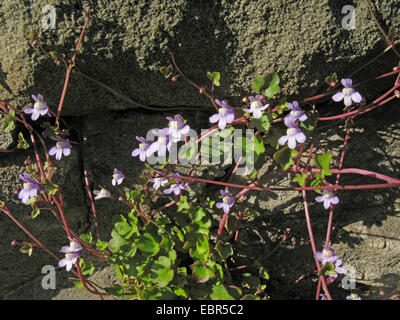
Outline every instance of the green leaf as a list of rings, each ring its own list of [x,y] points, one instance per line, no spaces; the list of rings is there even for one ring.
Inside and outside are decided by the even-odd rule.
[[[279,81],[279,77],[277,73],[271,73],[265,76],[257,76],[254,82],[253,83],[253,87],[256,93],[259,94],[261,93],[269,98],[271,98],[280,92]]]
[[[9,131],[14,130],[16,126],[15,125],[14,119],[15,117],[15,112],[14,110],[10,110],[8,116],[2,119],[2,130],[6,131],[5,132]]]
[[[79,260],[79,264],[81,268],[81,271],[83,275],[92,275],[95,270],[95,268],[92,262],[88,262],[84,261],[84,259],[80,257]]]
[[[225,261],[229,256],[233,255],[233,249],[231,245],[229,244],[225,244],[220,241],[219,241],[216,246],[215,248],[217,251]]]
[[[148,233],[145,233],[139,241],[138,244],[138,248],[143,252],[152,254],[151,255],[151,256],[155,255],[159,252],[160,248],[160,244],[156,241],[152,235]]]
[[[181,296],[187,298],[188,296],[186,291],[182,288],[178,288],[174,290],[174,292],[177,296]]]
[[[234,299],[228,292],[224,285],[220,284],[221,285],[214,286],[210,295],[210,298],[213,300],[234,300]]]
[[[173,279],[174,275],[174,271],[170,270],[171,264],[170,260],[166,257],[165,256],[161,256],[153,263],[152,268],[152,278],[153,282],[155,282],[162,288],[167,286],[169,282]]]
[[[104,288],[105,291],[110,294],[114,296],[123,296],[124,294],[124,289],[123,287],[119,285],[115,285],[114,287],[108,287]]]
[[[81,281],[79,280],[73,280],[74,285],[78,287],[83,288],[83,285]]]
[[[325,185],[324,184],[320,173],[316,173],[314,174],[315,178],[311,181],[310,186],[314,187],[319,186]],[[317,190],[313,190],[321,195],[323,193],[321,189],[316,189]]]
[[[269,115],[262,115],[261,118],[255,119],[257,118],[250,118],[250,128],[256,128],[257,130],[258,131],[266,133],[268,133],[268,132],[270,128],[272,117]]]
[[[197,260],[194,264],[190,265],[190,267],[192,271],[192,276],[195,280],[196,282],[200,283],[204,283],[208,281],[211,278],[215,277],[215,276],[214,272],[207,267],[201,262]]]
[[[102,251],[106,249],[108,245],[108,242],[104,241],[102,241],[99,239],[98,239],[96,244],[96,248],[100,251]]]
[[[264,153],[265,151],[264,141],[263,141],[262,137],[258,136],[253,136],[253,139],[252,137],[254,144],[254,150],[257,156],[258,156]]]
[[[190,207],[190,206],[187,200],[187,196],[181,196],[180,199],[181,200],[177,202],[177,206],[178,208],[177,212],[180,212],[185,209],[189,209]]]
[[[294,164],[294,162],[292,158],[291,159],[291,154],[289,149],[288,146],[286,146],[276,152],[273,156],[274,160],[281,165],[281,166],[283,170],[287,170],[289,167],[289,166]]]
[[[298,186],[304,187],[307,176],[307,174],[303,172],[304,173],[300,173],[296,174],[296,176],[293,180],[293,182],[296,182],[300,185]]]
[[[179,159],[187,159],[191,162],[197,154],[197,145],[194,140],[195,139],[190,139],[187,145],[186,144],[182,146],[179,150]]]
[[[286,102],[278,106],[278,110],[277,110],[279,115],[281,115],[283,112],[288,111],[291,109],[288,106],[288,102]]]
[[[273,148],[278,149],[280,145],[278,143],[279,138],[284,134],[282,131],[282,130],[275,128],[271,128],[268,133],[264,140],[265,142],[266,143],[272,146]]]
[[[81,240],[87,244],[91,245],[93,241],[93,237],[91,232],[87,233],[89,234],[82,234],[80,237]]]
[[[321,176],[322,180],[325,176],[327,176],[331,175],[330,166],[331,159],[333,154],[327,153],[321,156],[316,155],[316,159],[315,159],[318,165],[321,169]]]
[[[192,207],[190,211],[189,210],[190,216],[193,222],[198,222],[202,220],[202,219],[206,217],[206,213],[204,209],[201,207]]]
[[[39,208],[35,206],[32,211],[31,216],[32,219],[37,218],[35,217],[39,216],[40,212],[40,209]]]
[[[22,133],[23,132],[19,132],[18,137],[18,141],[17,148],[20,149],[27,149],[29,148],[29,144],[25,139]]]
[[[208,238],[204,235],[201,235],[197,240],[194,247],[190,248],[189,253],[192,258],[197,259],[204,261],[206,261],[208,258],[210,251]]]
[[[139,196],[141,192],[141,190],[134,190],[126,192],[126,197],[127,201],[131,202],[135,202],[135,201]]]
[[[216,86],[220,86],[220,73],[218,72],[207,72],[207,77],[211,80],[212,80],[214,85]]]

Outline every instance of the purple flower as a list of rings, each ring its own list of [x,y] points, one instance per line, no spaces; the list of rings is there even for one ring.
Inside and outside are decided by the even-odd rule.
[[[295,122],[296,120],[300,120],[298,121],[303,122],[308,119],[308,117],[300,107],[297,101],[293,101],[292,103],[288,103],[288,106],[291,111],[290,112],[285,118],[287,117],[289,121]]]
[[[28,173],[24,173],[24,175],[19,175],[19,178],[24,182],[23,186],[24,187],[20,190],[18,198],[21,199],[24,204],[28,204],[28,200],[35,197],[36,196],[38,191],[42,190],[42,185],[33,180]]]
[[[66,156],[70,155],[72,146],[69,141],[68,139],[64,139],[59,136],[52,136],[51,138],[52,140],[56,141],[56,145],[52,147],[49,151],[49,155],[52,156],[56,155],[55,156],[56,160],[60,160],[62,155]]]
[[[343,92],[337,92],[334,96],[333,94],[332,99],[336,102],[340,102],[338,101],[344,100],[345,107],[346,106],[350,106],[352,103],[352,101],[356,103],[360,103],[362,101],[362,97],[361,94],[353,89],[352,84],[352,79],[341,79],[341,82],[344,87],[345,88],[341,91]]]
[[[139,157],[140,161],[144,162],[149,155],[146,153],[151,144],[151,143],[147,141],[142,137],[140,137],[136,136],[136,139],[140,142],[139,147],[139,148],[134,149],[131,155],[133,156],[131,157],[135,157],[139,155]]]
[[[79,258],[79,253],[77,252],[71,252],[65,249],[70,247],[64,247],[59,251],[65,254],[65,258],[59,261],[58,264],[59,267],[66,267],[66,271],[70,272],[69,271],[73,268],[71,267],[76,263],[78,256]]]
[[[150,181],[151,182],[153,183],[153,189],[157,190],[158,189],[161,187],[162,187],[168,183],[168,179],[163,177],[158,177],[156,178],[151,178]]]
[[[102,198],[108,198],[112,197],[112,193],[107,190],[103,188],[100,190],[94,190],[93,193],[97,196],[93,199],[96,200],[98,200]]]
[[[278,142],[281,146],[287,142],[288,142],[288,147],[293,150],[296,146],[296,142],[301,143],[305,142],[306,138],[305,134],[300,129],[291,118],[284,117],[284,121],[287,127],[288,127],[286,135],[279,138]]]
[[[70,242],[70,246],[66,246],[62,247],[61,251],[60,252],[66,253],[79,252],[82,248],[81,244],[74,238],[72,238],[68,237],[68,238]]]
[[[230,193],[229,190],[220,190],[220,192],[223,198],[222,197],[222,202],[216,203],[216,207],[220,209],[221,207],[226,215],[227,214],[232,206],[233,206],[235,202],[234,199]]]
[[[249,97],[250,103],[250,107],[249,109],[245,108],[243,109],[244,111],[249,113],[253,113],[253,117],[257,119],[262,117],[262,111],[266,109],[269,105],[270,104],[267,104],[263,106],[261,100],[261,96],[259,95],[254,96],[256,97],[250,96]]]
[[[338,276],[338,274],[344,274],[345,272],[345,270],[339,266],[343,265],[342,264],[342,260],[341,259],[337,259],[334,264],[334,269],[335,273],[328,273],[329,277],[334,278],[336,279]]]
[[[324,265],[328,262],[333,263],[335,263],[337,259],[337,257],[334,252],[334,250],[332,247],[324,245],[323,248],[322,252],[316,252],[315,254],[315,258],[318,260]]]
[[[363,300],[357,295],[359,294],[353,293],[350,294],[350,295],[346,297],[346,300]]]
[[[322,202],[324,203],[324,207],[325,209],[329,209],[331,204],[334,205],[338,204],[339,203],[339,199],[336,195],[335,197],[334,194],[332,190],[329,190],[325,189],[323,193],[323,195],[316,197],[315,200],[320,203]]]
[[[210,123],[214,123],[218,122],[218,127],[222,130],[225,128],[227,123],[232,123],[235,117],[233,108],[228,105],[227,105],[225,101],[220,102],[220,100],[216,99],[215,100],[216,104],[220,107],[217,114],[212,115],[209,119]]]
[[[43,99],[42,95],[38,94],[37,98],[35,95],[30,96],[32,97],[32,98],[35,102],[33,108],[28,108],[24,109],[24,113],[28,114],[32,114],[31,119],[34,121],[38,119],[40,115],[46,115],[49,111],[47,104]]]
[[[186,189],[188,185],[188,183],[183,184],[181,183],[181,179],[176,178],[172,179],[175,180],[175,183],[171,184],[169,188],[164,190],[163,192],[166,194],[171,194],[172,192],[176,195],[178,195],[180,194],[182,190]],[[179,176],[179,173],[176,173],[175,176]]]
[[[112,185],[120,185],[123,181],[125,177],[124,173],[116,169],[114,169],[114,172],[112,181]]]
[[[170,117],[165,118],[170,121],[169,122],[169,134],[171,141],[175,143],[179,141],[183,138],[181,137],[184,136],[188,134],[190,129],[189,125],[185,124],[182,118],[179,114],[175,114],[174,118]]]
[[[170,139],[169,132],[169,128],[162,128],[164,129],[153,130],[152,132],[158,137],[157,141],[152,143],[146,152],[147,158],[156,152],[158,152],[158,156],[162,157],[166,157],[166,153],[167,149],[169,152],[172,142]]]

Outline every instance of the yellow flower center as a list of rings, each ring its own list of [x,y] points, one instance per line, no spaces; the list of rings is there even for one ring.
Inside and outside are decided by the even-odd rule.
[[[139,145],[139,149],[144,150],[146,145],[145,143],[140,143]]]
[[[260,106],[259,101],[255,100],[254,99],[250,106],[250,109],[255,109],[260,108]]]
[[[227,109],[222,107],[222,108],[219,109],[219,114],[223,116],[225,116],[227,113]]]
[[[300,112],[296,110],[294,110],[289,113],[294,117],[298,118],[300,116]]]
[[[170,121],[169,126],[171,129],[177,129],[179,125],[178,121]]]
[[[352,88],[345,88],[344,87],[343,92],[345,95],[350,95],[352,92]]]
[[[35,101],[34,108],[36,109],[40,109],[42,104],[42,102],[38,101],[36,103]]]
[[[164,136],[160,136],[162,137],[159,137],[158,141],[162,144],[165,144],[166,142],[166,137]]]
[[[294,128],[290,128],[288,129],[287,130],[287,135],[290,135],[291,136],[295,134],[296,133],[296,129]]]

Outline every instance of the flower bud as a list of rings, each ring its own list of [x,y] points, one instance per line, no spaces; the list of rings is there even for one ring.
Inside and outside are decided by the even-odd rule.
[[[119,201],[123,201],[124,199],[121,195],[118,199]]]
[[[293,237],[291,239],[292,244],[295,244],[296,243],[296,239],[297,238]]]
[[[16,245],[17,243],[16,239],[15,241],[14,239],[11,243],[12,246]]]
[[[175,82],[178,78],[179,76],[179,74],[176,75],[171,78],[171,80]]]
[[[241,100],[245,103],[248,103],[249,101],[247,97],[245,97]]]
[[[399,71],[400,67],[400,66],[395,66],[393,69],[393,71]]]
[[[26,165],[30,164],[31,160],[30,161],[30,157],[29,157],[24,161],[24,165]]]
[[[199,94],[204,94],[205,92],[205,88],[203,87],[201,87],[199,91],[201,93]]]
[[[397,97],[395,98],[400,98],[400,91],[399,90],[395,90],[394,93],[394,95]]]
[[[331,82],[330,80],[330,85],[331,87],[335,87],[336,86],[336,82],[332,80]]]

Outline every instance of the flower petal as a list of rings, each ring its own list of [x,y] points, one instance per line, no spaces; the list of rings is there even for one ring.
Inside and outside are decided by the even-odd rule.
[[[339,101],[343,100],[344,96],[344,93],[342,92],[338,92],[332,96],[332,98],[335,102],[339,102]]]
[[[360,103],[362,101],[362,97],[360,93],[359,92],[355,92],[351,94],[351,99],[356,103]]]

